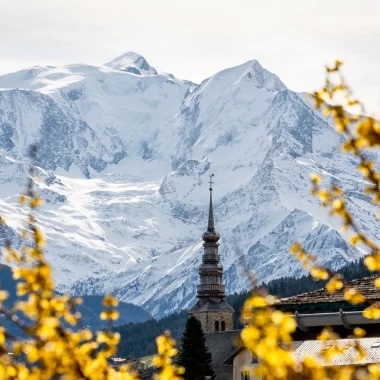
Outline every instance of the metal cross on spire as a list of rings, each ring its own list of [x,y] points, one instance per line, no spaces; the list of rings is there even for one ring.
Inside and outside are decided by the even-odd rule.
[[[209,175],[210,178],[209,183],[210,187],[209,190],[212,191],[213,190],[212,186],[214,183],[212,180],[212,179],[214,176],[214,174]]]
[[[214,224],[213,208],[212,199],[212,189],[213,191],[212,185],[215,183],[211,180],[214,176],[214,174],[212,174],[208,177],[210,177],[209,183],[210,197],[209,213],[208,226],[208,231],[212,232],[215,231]]]

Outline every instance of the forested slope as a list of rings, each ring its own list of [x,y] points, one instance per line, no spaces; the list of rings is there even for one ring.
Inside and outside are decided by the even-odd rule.
[[[119,347],[119,356],[135,358],[150,355],[156,352],[155,338],[165,330],[169,330],[175,339],[180,342],[182,334],[187,318],[187,311],[183,310],[158,320],[150,320],[140,323],[130,323],[125,325],[121,325],[115,328],[121,335],[121,341]],[[261,285],[267,289],[270,294],[280,297],[286,297],[318,289],[324,286],[325,281],[314,281],[310,275],[298,278],[286,277],[274,280]],[[362,259],[344,266],[340,271],[346,280],[357,279],[373,274],[364,265]],[[235,328],[240,328],[240,311],[249,292],[230,295],[226,297],[227,302],[235,309]]]

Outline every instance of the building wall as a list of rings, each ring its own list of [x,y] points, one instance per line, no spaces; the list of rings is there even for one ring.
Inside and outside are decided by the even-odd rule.
[[[254,375],[254,371],[258,364],[256,363],[252,363],[253,359],[252,354],[249,350],[245,349],[240,352],[240,353],[236,355],[233,361],[233,380],[241,380],[242,378],[242,374],[245,370],[250,372],[249,373],[249,379],[252,380],[260,380],[261,378]]]
[[[206,312],[198,312],[200,313],[194,312],[192,313],[201,323],[204,332],[213,332],[217,331],[215,326],[215,322],[218,322],[219,329],[218,331],[222,331],[222,321],[225,325],[225,331],[233,330],[233,312],[214,312],[208,311]]]

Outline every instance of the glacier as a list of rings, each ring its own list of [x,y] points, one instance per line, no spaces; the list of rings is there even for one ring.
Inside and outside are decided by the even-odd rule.
[[[260,282],[284,276],[298,276],[304,273],[302,267],[289,253],[289,246],[297,239],[308,249],[316,254],[320,262],[334,270],[366,253],[347,244],[348,234],[341,231],[339,220],[330,216],[310,194],[309,172],[321,173],[327,183],[335,183],[344,189],[349,207],[361,228],[376,240],[379,232],[375,208],[362,192],[365,183],[356,170],[356,158],[340,152],[341,136],[335,132],[331,121],[315,110],[307,94],[293,92],[274,74],[265,69],[255,60],[221,71],[199,84],[156,70],[140,55],[130,51],[102,65],[73,64],[61,67],[39,66],[0,76],[0,213],[8,223],[0,232],[9,237],[15,246],[19,245],[18,230],[26,213],[18,203],[18,196],[24,188],[30,163],[29,151],[32,144],[38,142],[38,179],[35,184],[45,203],[38,212],[38,220],[46,236],[46,254],[53,267],[57,291],[80,295],[113,293],[121,300],[142,306],[153,315],[160,316],[191,305],[195,299],[202,248],[201,236],[207,225],[208,176],[215,173],[214,208],[217,229],[221,236],[220,254],[225,271],[224,279],[228,293],[245,290],[251,286],[250,273],[256,273]],[[372,158],[379,163],[378,154],[372,153]]]

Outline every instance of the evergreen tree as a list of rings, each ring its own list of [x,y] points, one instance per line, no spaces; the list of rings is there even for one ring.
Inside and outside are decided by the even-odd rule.
[[[154,354],[156,350],[155,337],[165,330],[169,330],[176,341],[180,340],[184,330],[188,314],[186,310],[180,312],[171,314],[159,320],[152,319],[144,322],[130,323],[116,327],[113,329],[121,334],[121,340],[118,349],[118,355],[122,357],[132,356],[137,357],[141,357]],[[325,287],[326,281],[316,281],[309,275],[305,275],[298,278],[290,277],[279,278],[260,285],[268,290],[270,294],[280,297],[287,297],[319,289]],[[339,270],[346,280],[358,279],[378,273],[376,272],[370,272],[364,264],[362,259],[347,264]],[[226,297],[226,301],[235,309],[234,328],[239,329],[243,327],[240,321],[241,309],[250,292],[246,291],[245,292],[232,294]],[[7,285],[6,280],[0,285]]]
[[[181,346],[177,360],[177,364],[185,368],[184,380],[204,380],[206,376],[211,376],[212,380],[216,377],[212,367],[211,355],[206,346],[205,336],[202,329],[201,324],[194,316],[190,316],[187,320],[185,329],[183,335]]]

